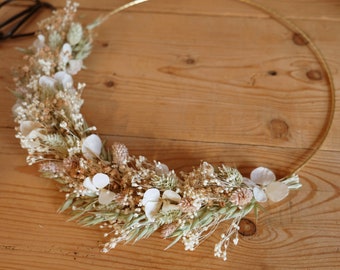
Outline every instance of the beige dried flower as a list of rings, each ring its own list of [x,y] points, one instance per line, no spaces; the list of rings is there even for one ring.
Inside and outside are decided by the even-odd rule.
[[[47,173],[55,175],[62,175],[64,171],[63,168],[63,167],[59,162],[55,162],[47,161],[49,162],[45,162],[41,163],[39,167],[39,171],[42,173]]]
[[[240,206],[244,206],[249,203],[252,199],[253,198],[253,194],[252,191],[246,188],[239,188],[232,193],[229,199],[229,201],[235,205]]]
[[[179,204],[180,208],[181,211],[185,213],[191,213],[197,211],[197,207],[192,203],[195,202],[191,199],[187,198],[182,198]]]
[[[115,142],[112,146],[112,153],[113,163],[115,163],[119,165],[123,165],[127,163],[128,161],[129,156],[128,149],[125,145],[121,143]]]
[[[79,158],[76,156],[70,156],[72,157],[65,158],[63,161],[63,165],[68,174],[73,178],[78,178],[79,174],[81,169],[79,163]]]
[[[162,238],[167,238],[171,236],[175,231],[178,228],[178,224],[176,223],[169,223],[171,224],[166,224],[162,227],[161,234]]]

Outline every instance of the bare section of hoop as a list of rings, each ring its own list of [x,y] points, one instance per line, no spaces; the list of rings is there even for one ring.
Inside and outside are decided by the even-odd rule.
[[[321,132],[319,136],[312,146],[312,149],[303,162],[294,169],[290,174],[295,174],[299,172],[313,157],[320,149],[325,141],[327,137],[332,126],[335,110],[336,102],[335,95],[335,88],[333,78],[329,66],[326,61],[322,53],[318,48],[310,37],[301,29],[295,24],[277,12],[264,5],[258,3],[250,0],[236,0],[248,4],[261,10],[268,14],[277,21],[286,27],[301,38],[306,46],[307,45],[319,62],[324,71],[328,85],[329,94],[330,98],[327,119]]]

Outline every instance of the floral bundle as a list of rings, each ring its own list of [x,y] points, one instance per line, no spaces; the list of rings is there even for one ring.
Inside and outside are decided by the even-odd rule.
[[[79,83],[75,85],[72,76],[82,69],[84,59],[90,54],[92,45],[91,27],[84,27],[75,20],[77,5],[67,1],[66,7],[40,23],[37,37],[32,46],[24,51],[24,64],[16,70],[15,77],[17,102],[13,109],[17,126],[16,131],[22,147],[28,150],[27,164],[39,163],[41,175],[60,183],[60,189],[66,193],[65,200],[59,211],[69,211],[73,219],[77,220],[83,225],[100,225],[108,239],[101,251],[107,252],[121,242],[137,241],[150,235],[158,229],[163,237],[173,239],[171,246],[181,240],[184,244],[186,250],[194,250],[201,242],[212,234],[221,222],[227,221],[228,227],[215,247],[214,254],[226,260],[227,256],[226,252],[230,241],[237,245],[239,224],[242,218],[268,199],[274,202],[279,201],[288,195],[289,189],[296,189],[301,186],[297,174],[277,182],[273,172],[266,168],[260,167],[252,171],[250,179],[243,177],[237,169],[222,165],[216,168],[204,161],[191,172],[177,174],[159,161],[150,162],[143,156],[130,156],[126,146],[120,143],[114,143],[109,149],[104,146],[94,127],[88,127],[80,111],[83,101],[80,96],[86,84]]]

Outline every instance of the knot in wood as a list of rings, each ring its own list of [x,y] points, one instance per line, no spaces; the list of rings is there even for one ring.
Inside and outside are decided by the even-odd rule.
[[[192,65],[196,64],[197,60],[193,57],[189,55],[188,55],[183,58],[183,62],[188,65]]]
[[[106,87],[110,88],[114,86],[116,84],[111,80],[109,80],[104,83]]]
[[[238,231],[241,235],[246,236],[251,236],[255,234],[256,232],[256,226],[254,222],[246,218],[242,218],[239,224],[239,231]]]
[[[108,42],[104,42],[100,45],[102,45],[103,48],[104,46],[104,48],[109,46],[109,43]]]
[[[272,76],[276,76],[277,75],[277,71],[273,70],[270,70],[266,73],[268,73],[268,75]]]
[[[302,35],[298,33],[294,33],[292,39],[295,44],[299,46],[304,46],[308,44],[308,42]]]
[[[270,123],[270,129],[272,138],[279,139],[287,139],[288,137],[289,132],[289,128],[288,124],[284,121],[280,119],[272,119]]]
[[[322,78],[322,74],[320,70],[311,70],[307,72],[306,75],[310,80],[321,80]]]

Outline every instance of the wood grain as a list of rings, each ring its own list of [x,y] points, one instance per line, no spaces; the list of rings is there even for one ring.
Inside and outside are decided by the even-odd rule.
[[[161,160],[177,171],[187,171],[205,159],[217,165],[222,162],[238,167],[246,176],[254,167],[262,165],[272,168],[281,177],[293,169],[307,156],[325,123],[329,104],[329,94],[324,80],[314,80],[307,76],[308,71],[321,69],[315,58],[305,46],[298,46],[292,40],[292,33],[258,10],[236,1],[214,0],[187,0],[183,1],[161,0],[143,4],[113,18],[98,29],[92,56],[86,61],[87,70],[77,76],[77,80],[87,82],[83,112],[89,122],[96,125],[100,133],[109,143],[120,141],[126,144],[133,155],[143,154],[152,160]],[[12,87],[10,67],[20,64],[20,55],[13,47],[26,47],[33,39],[18,39],[0,43],[0,86],[2,94],[0,101],[0,168],[2,173],[0,183],[0,269],[252,269],[340,269],[340,229],[339,169],[340,157],[340,110],[335,111],[334,125],[323,148],[300,173],[303,188],[278,204],[267,204],[265,210],[256,221],[256,235],[241,238],[239,245],[231,248],[228,261],[224,262],[213,257],[213,247],[223,227],[194,252],[184,252],[181,243],[164,252],[168,242],[160,239],[159,233],[134,245],[122,245],[106,255],[100,253],[98,246],[104,239],[100,229],[80,227],[73,222],[65,222],[69,216],[55,214],[64,197],[57,190],[57,184],[39,177],[36,166],[30,167],[25,164],[25,154],[15,137],[11,108],[15,101],[8,90]],[[337,91],[340,84],[339,66],[340,24],[340,6],[338,1],[287,0],[281,1],[262,0],[261,2],[276,9],[302,27],[321,49],[331,68]],[[82,0],[80,12],[84,22],[88,22],[126,1]],[[14,6],[0,11],[0,19],[18,10],[21,6]],[[61,1],[49,1],[60,7]]]

